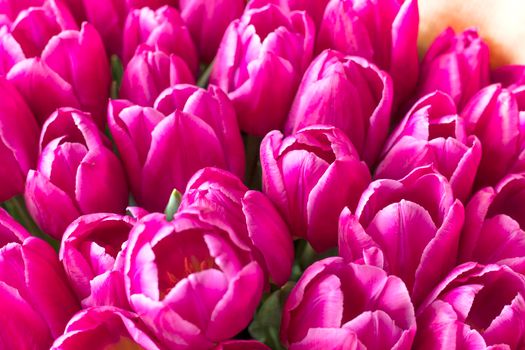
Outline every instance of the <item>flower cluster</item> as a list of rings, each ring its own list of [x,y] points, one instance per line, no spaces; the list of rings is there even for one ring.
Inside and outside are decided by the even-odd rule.
[[[340,350],[357,349],[525,349],[525,66],[490,67],[489,48],[473,28],[457,34],[450,28],[437,37],[420,60],[417,48],[419,17],[417,0],[6,0],[0,2],[0,296],[0,349]]]

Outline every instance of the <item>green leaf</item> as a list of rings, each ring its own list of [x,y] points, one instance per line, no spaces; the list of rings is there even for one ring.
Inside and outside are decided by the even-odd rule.
[[[111,72],[112,76],[111,93],[111,98],[115,99],[118,98],[118,93],[120,89],[121,84],[123,75],[123,66],[121,61],[117,55],[112,55],[110,60],[111,62]]]
[[[165,210],[165,214],[168,221],[172,220],[180,205],[182,197],[181,193],[177,190],[175,188],[172,192]]]
[[[285,350],[279,339],[279,333],[282,311],[285,301],[295,283],[289,281],[285,286],[269,295],[263,302],[256,314],[253,321],[248,328],[250,335],[254,338],[264,343],[275,350]]]

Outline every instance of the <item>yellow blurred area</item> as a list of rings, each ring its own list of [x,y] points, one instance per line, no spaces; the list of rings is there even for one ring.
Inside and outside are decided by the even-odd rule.
[[[420,14],[420,29],[419,46],[420,52],[424,52],[436,36],[449,26],[458,31],[472,27],[476,27],[484,40],[489,44],[491,55],[491,66],[499,66],[505,64],[525,64],[525,0],[419,0]]]

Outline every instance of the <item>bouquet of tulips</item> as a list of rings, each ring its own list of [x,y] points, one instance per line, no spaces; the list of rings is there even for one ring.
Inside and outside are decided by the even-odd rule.
[[[473,28],[459,33],[447,28],[420,58],[417,46],[419,19],[418,0],[0,0],[0,333],[0,349],[292,350],[525,349],[525,66],[513,65],[491,68],[488,46]]]

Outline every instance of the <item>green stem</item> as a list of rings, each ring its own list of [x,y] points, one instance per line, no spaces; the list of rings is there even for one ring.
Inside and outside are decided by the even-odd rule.
[[[200,87],[205,88],[208,86],[209,80],[213,66],[213,62],[211,62],[206,68],[202,74],[199,78],[197,84]]]
[[[260,178],[258,178],[258,169],[259,155],[260,145],[263,138],[251,135],[245,135],[244,139],[245,143],[246,167],[245,175],[246,179],[246,184],[249,188],[260,189]]]

